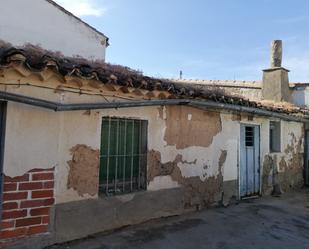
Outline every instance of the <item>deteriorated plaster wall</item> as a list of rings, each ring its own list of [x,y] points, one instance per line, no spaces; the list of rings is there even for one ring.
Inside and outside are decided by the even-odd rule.
[[[91,198],[97,198],[97,189],[98,151],[100,147],[101,121],[102,116],[115,116],[149,120],[148,147],[149,151],[148,166],[148,191],[181,187],[185,187],[187,192],[186,205],[208,205],[220,199],[222,194],[222,181],[236,181],[238,177],[238,163],[240,122],[251,123],[261,125],[261,160],[265,168],[263,178],[269,189],[272,183],[272,171],[267,170],[269,147],[268,133],[269,129],[269,123],[268,119],[204,111],[186,107],[149,107],[113,110],[57,113],[50,111],[18,104],[9,103],[8,107],[6,148],[5,157],[5,173],[10,176],[22,175],[33,168],[46,168],[55,167],[56,179],[56,202],[60,203]],[[8,83],[16,82],[17,77],[21,86],[4,86],[0,84],[0,89],[13,92],[65,103],[88,102],[112,100],[116,97],[131,97],[142,98],[141,93],[135,92],[124,94],[107,86],[102,88],[94,81],[87,81],[72,79],[62,79],[48,71],[40,74],[30,73],[21,68],[9,70],[5,78]],[[299,177],[301,156],[303,152],[303,145],[298,142],[303,135],[301,131],[302,124],[290,122],[282,122],[283,152],[272,156],[281,159],[276,163],[281,179],[287,181],[292,179],[285,174],[281,174],[287,169],[293,169],[297,166],[297,177]],[[76,90],[77,87],[93,95],[79,95],[62,91],[63,88]],[[30,82],[39,86],[46,80],[43,87],[56,88],[54,90],[23,85]],[[103,90],[108,96],[100,96]],[[298,144],[297,148],[292,152],[293,146]],[[77,178],[82,174],[83,178]],[[15,143],[18,138],[19,144]],[[211,191],[209,186],[214,187]],[[194,196],[193,192],[199,193]],[[89,171],[93,173],[84,174]]]
[[[222,184],[223,180],[233,180],[237,179],[237,148],[238,134],[232,131],[239,131],[239,124],[230,120],[230,115],[198,110],[188,107],[181,107],[149,107],[129,109],[110,110],[106,110],[98,112],[94,111],[86,113],[78,112],[74,114],[78,119],[82,115],[79,125],[84,124],[82,120],[92,118],[100,125],[102,116],[115,116],[148,120],[148,148],[149,152],[148,163],[148,190],[151,191],[162,189],[167,189],[177,187],[185,187],[186,194],[185,201],[187,206],[203,205],[207,205],[220,199],[222,194]],[[61,187],[58,193],[58,201],[64,201],[73,200],[81,198],[97,197],[97,195],[92,196],[90,192],[77,193],[71,188],[66,190],[66,176],[71,174],[72,166],[68,173],[63,169],[60,175],[64,176],[61,182]],[[70,134],[65,135],[74,139],[80,133],[80,129],[70,129]],[[90,128],[82,133],[93,132],[97,132],[96,136],[100,138],[100,128],[96,127],[92,130],[90,126]],[[98,144],[87,149],[90,151],[94,148],[98,148],[101,143],[98,139]],[[66,145],[64,150],[74,147],[69,138],[70,144]],[[186,136],[181,136],[184,132],[190,131],[190,139]],[[226,161],[230,162],[225,174],[224,165]],[[83,134],[83,137],[89,137],[94,135],[88,134]],[[71,120],[72,116],[66,118],[68,123]],[[71,162],[70,158],[62,161],[65,162]],[[91,167],[87,162],[86,167]]]
[[[303,126],[298,123],[292,122],[285,122],[281,121],[281,135],[282,139],[281,148],[281,152],[277,153],[267,153],[262,156],[263,166],[262,183],[262,194],[271,194],[274,190],[275,193],[286,192],[295,189],[300,188],[303,184],[303,171],[304,149],[304,133]]]
[[[230,151],[226,155],[232,168],[237,169],[237,136],[227,139],[240,126],[235,122],[229,120],[229,115],[201,111],[202,117],[196,109],[185,107],[175,107],[162,108],[152,107],[142,108],[83,112],[57,113],[23,105],[9,103],[8,110],[8,116],[7,145],[5,159],[5,170],[7,175],[14,176],[21,175],[35,167],[46,168],[55,167],[56,175],[56,202],[58,203],[97,197],[97,184],[99,160],[99,153],[102,116],[114,116],[147,119],[149,123],[149,134],[148,143],[150,155],[152,150],[158,152],[160,156],[160,164],[177,161],[178,177],[188,178],[191,187],[196,188],[207,179],[217,180],[216,188],[220,189],[219,179],[231,180],[237,178],[237,171],[228,169],[224,175],[222,151]],[[164,189],[184,185],[183,180],[160,174],[151,176],[148,187],[149,190]],[[187,129],[191,131],[191,135],[194,139],[181,138],[177,137]],[[202,123],[207,121],[207,127],[211,132],[208,137],[202,134]],[[12,138],[19,134],[19,144],[14,143]],[[180,126],[174,127],[174,118],[178,119]],[[178,129],[178,133],[173,133],[170,129]],[[6,167],[6,165],[15,165],[18,167]],[[14,156],[17,152],[21,157]],[[149,164],[149,173],[152,168]],[[27,145],[31,140],[31,146]]]
[[[58,203],[88,198],[96,198],[99,160],[100,130],[100,121],[102,116],[108,116],[131,117],[149,120],[148,190],[157,190],[185,186],[193,197],[186,201],[187,205],[194,205],[202,201],[205,205],[205,199],[213,201],[221,199],[222,181],[237,180],[237,161],[239,132],[239,121],[230,115],[199,111],[195,109],[186,107],[172,107],[162,108],[150,107],[144,108],[112,110],[99,112],[76,112],[61,114],[38,109],[34,110],[27,106],[9,103],[9,108],[5,165],[13,165],[17,167],[5,167],[6,175],[15,176],[21,175],[35,167],[49,168],[50,166],[55,166],[57,174],[56,193]],[[242,118],[240,122],[256,124],[261,124],[261,159],[263,167],[263,192],[269,194],[275,181],[274,172],[282,183],[282,190],[288,190],[290,184],[295,187],[301,185],[302,175],[303,135],[301,125],[293,122],[282,122],[282,153],[269,154],[268,147],[268,133],[269,125],[267,120],[260,118],[255,118],[252,122]],[[209,137],[200,134],[204,132],[199,127],[203,122],[207,122],[206,130]],[[184,131],[190,131],[191,136],[196,139],[190,139],[180,136]],[[216,189],[212,192],[218,195],[209,197],[209,184]],[[17,133],[19,143],[17,144],[9,137],[14,137]],[[193,192],[203,192],[195,198]],[[58,124],[55,120],[61,120],[62,126]],[[205,190],[199,185],[204,184]],[[56,144],[59,138],[61,144]],[[26,122],[29,126],[23,126]],[[27,144],[31,141],[31,147]],[[18,153],[18,158],[14,155]]]

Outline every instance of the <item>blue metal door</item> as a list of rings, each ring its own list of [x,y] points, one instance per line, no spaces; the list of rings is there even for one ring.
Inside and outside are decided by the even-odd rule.
[[[259,126],[255,125],[251,125],[241,124],[240,141],[240,174],[239,178],[240,188],[240,198],[258,195],[260,191],[260,165],[259,161],[260,147],[260,135]]]
[[[5,134],[6,117],[6,113],[7,103],[5,102],[0,102],[0,221],[1,223],[2,211],[2,200],[3,182],[3,166],[4,152]]]

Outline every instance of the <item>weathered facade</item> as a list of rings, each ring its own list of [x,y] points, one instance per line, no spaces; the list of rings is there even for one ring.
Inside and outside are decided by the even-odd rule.
[[[4,132],[2,216],[0,238],[3,246],[37,248],[55,243],[84,237],[91,234],[145,221],[150,219],[173,215],[216,205],[228,205],[231,201],[252,195],[268,195],[275,191],[288,191],[303,186],[304,122],[307,117],[306,110],[269,107],[213,93],[206,93],[214,100],[187,96],[186,92],[198,94],[189,87],[185,89],[172,82],[163,82],[138,75],[134,76],[136,81],[131,81],[131,71],[125,74],[127,78],[121,78],[121,74],[89,69],[73,68],[74,73],[63,75],[61,71],[61,64],[45,61],[44,67],[34,71],[35,66],[25,63],[26,55],[13,49],[14,53],[6,53],[0,71],[0,96],[6,104],[6,128]],[[123,194],[101,190],[101,178],[106,179],[101,173],[105,166],[102,153],[105,147],[103,134],[106,130],[102,124],[106,120],[117,118],[117,122],[143,121],[147,123],[146,142],[147,140],[145,187],[139,191],[130,191]],[[246,194],[241,191],[243,174],[241,160],[244,152],[242,142],[246,142],[245,148],[252,147],[259,148],[257,166],[255,172],[257,189]],[[272,121],[280,124],[280,142],[278,152],[270,151],[270,127]],[[84,103],[84,107],[74,106],[75,110],[62,111],[55,107],[56,112],[45,107],[57,102],[62,109],[67,104]],[[131,107],[124,107],[131,101],[138,101],[142,104]],[[118,105],[119,108],[103,108],[101,103]],[[110,80],[103,84],[103,72],[107,72],[105,78]],[[209,105],[203,106],[197,102],[186,103],[187,99]],[[40,102],[41,107],[35,106],[39,99],[50,102]],[[253,145],[250,136],[254,136],[258,142]],[[96,107],[88,107],[87,103],[101,105]],[[243,127],[247,127],[245,136],[241,133]],[[156,82],[156,87],[150,87],[150,82]],[[251,135],[255,126],[259,132]],[[20,100],[20,96],[34,98]],[[135,86],[136,82],[143,82],[139,87]],[[248,103],[244,107],[238,103]],[[154,101],[167,101],[150,104]],[[170,103],[177,100],[177,104]],[[115,191],[119,189],[115,184]],[[16,95],[4,95],[10,93]]]

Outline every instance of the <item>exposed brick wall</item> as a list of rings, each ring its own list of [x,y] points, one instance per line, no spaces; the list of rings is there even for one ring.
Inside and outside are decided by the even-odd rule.
[[[49,169],[34,169],[22,176],[12,177],[4,176],[2,212],[2,221],[0,225],[0,240],[5,239],[48,232],[48,228],[50,220],[50,208],[54,203],[54,168]]]

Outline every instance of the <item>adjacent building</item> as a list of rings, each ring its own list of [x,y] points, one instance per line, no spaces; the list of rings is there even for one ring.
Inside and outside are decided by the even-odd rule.
[[[14,46],[23,46],[27,44],[38,45],[46,49],[57,52],[65,56],[74,57],[82,57],[91,60],[105,60],[106,48],[108,45],[108,38],[102,33],[89,25],[51,0],[33,0],[29,1],[11,0],[2,0],[0,12],[0,39],[10,43]]]

